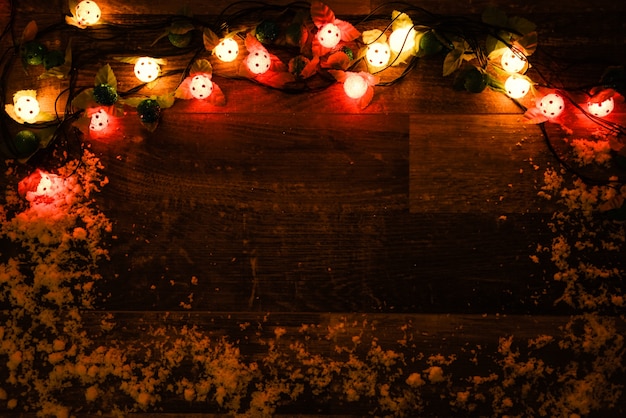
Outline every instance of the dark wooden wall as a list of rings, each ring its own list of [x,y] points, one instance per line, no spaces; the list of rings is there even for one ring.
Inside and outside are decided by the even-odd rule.
[[[523,112],[509,99],[493,90],[477,94],[452,90],[452,77],[441,77],[443,56],[425,57],[400,84],[376,88],[372,103],[364,110],[344,98],[340,84],[319,92],[289,94],[249,82],[220,76],[218,64],[214,79],[227,96],[224,108],[181,101],[164,111],[157,131],[149,132],[128,115],[110,138],[85,138],[83,143],[101,159],[109,182],[95,198],[99,207],[113,222],[113,235],[107,240],[111,260],[100,264],[97,310],[84,312],[85,323],[97,326],[101,313],[111,313],[118,325],[109,340],[133,340],[135,333],[166,322],[173,327],[196,324],[213,336],[224,335],[237,342],[248,359],[259,359],[276,326],[286,328],[288,337],[298,341],[302,324],[316,324],[313,350],[334,356],[325,334],[336,322],[346,323],[346,337],[366,329],[377,342],[410,355],[421,353],[459,355],[482,346],[480,366],[451,365],[455,377],[493,371],[499,338],[511,335],[520,341],[557,333],[579,310],[556,301],[564,292],[563,284],[552,280],[557,268],[545,253],[536,264],[537,245],[549,247],[554,237],[554,213],[565,209],[556,201],[539,197],[546,169],[559,166],[538,126],[524,123]],[[414,3],[432,12],[478,18],[487,5],[497,5],[511,15],[522,15],[538,25],[537,69],[567,85],[593,85],[607,65],[623,64],[626,57],[626,7],[620,1],[561,1],[423,1]],[[102,0],[103,13],[111,23],[150,21],[179,11],[179,2]],[[31,18],[42,27],[59,21],[67,7],[64,1],[19,1],[15,28],[18,34]],[[110,63],[123,91],[135,85],[130,67],[104,56],[80,73],[78,84],[89,85],[99,65]],[[385,3],[341,0],[327,2],[338,15],[355,22]],[[368,414],[377,399],[365,404],[331,403],[323,414]],[[429,400],[421,414],[448,416],[449,399],[435,392],[423,395]],[[229,2],[188,1],[190,10],[200,17],[217,15]],[[163,403],[164,413],[217,412],[186,404],[174,395]],[[625,250],[597,254],[593,262],[623,270]],[[105,43],[146,50],[153,38],[130,36]],[[64,81],[40,81],[44,105],[53,106],[52,98]],[[278,412],[288,414],[317,413],[319,404],[300,401]],[[12,84],[37,82],[16,68],[9,77]],[[408,322],[414,327],[414,346],[399,345]],[[557,126],[548,127],[555,147],[563,146],[564,131]],[[32,158],[30,166],[51,164],[49,149]],[[154,90],[159,94],[177,85],[177,76],[162,81]],[[624,397],[618,407],[600,409],[603,417],[624,414]],[[599,313],[616,318],[623,333],[622,311],[615,307]],[[167,68],[184,67],[190,55],[170,58]],[[79,152],[76,143],[57,146],[75,156]],[[71,32],[52,33],[64,45]],[[623,122],[623,102],[611,119]],[[2,21],[7,21],[7,7],[0,10]]]

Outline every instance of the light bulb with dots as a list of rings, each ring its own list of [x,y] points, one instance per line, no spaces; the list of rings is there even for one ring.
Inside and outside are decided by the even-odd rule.
[[[156,80],[160,73],[160,66],[154,58],[148,57],[140,57],[136,62],[134,67],[134,71],[135,75],[141,82],[148,83]]]
[[[382,67],[387,65],[389,61],[390,57],[390,47],[385,43],[380,42],[376,42],[371,44],[367,47],[366,59],[369,64],[374,67]]]
[[[519,73],[525,68],[527,64],[527,60],[524,54],[520,51],[507,48],[504,52],[501,59],[501,64],[503,69],[509,73]]]
[[[338,45],[341,39],[341,33],[339,28],[335,25],[331,23],[327,23],[320,28],[316,36],[319,42],[323,47],[331,49]]]
[[[390,47],[393,52],[397,54],[413,50],[415,46],[415,39],[416,33],[414,29],[410,27],[405,27],[394,30],[390,36],[389,41]]]
[[[514,99],[518,99],[522,98],[530,91],[531,85],[527,79],[520,76],[512,75],[506,79],[504,86],[508,96]]]
[[[21,96],[14,101],[14,110],[16,115],[23,120],[27,122],[31,122],[35,121],[40,112],[40,106],[36,98],[31,96]]]
[[[587,107],[588,105],[588,111],[593,115],[599,117],[604,117],[610,114],[614,109],[614,101],[613,97],[611,97],[599,103],[588,102]]]
[[[197,99],[202,100],[208,98],[212,94],[213,88],[213,84],[211,80],[208,76],[203,74],[200,74],[193,77],[189,88],[192,96]]]
[[[364,77],[358,74],[351,74],[347,76],[344,82],[344,90],[347,96],[353,99],[358,99],[362,97],[366,92],[368,88],[368,84]]]
[[[256,75],[260,75],[266,73],[270,69],[271,63],[271,59],[266,51],[259,50],[249,54],[246,60],[247,67],[252,73]]]
[[[564,109],[565,105],[564,99],[558,94],[554,93],[545,96],[541,99],[538,105],[539,109],[543,115],[550,119],[557,117],[561,114]]]
[[[96,132],[100,132],[104,130],[108,127],[109,123],[109,117],[104,109],[100,109],[92,115],[89,128],[90,130]]]
[[[99,20],[101,16],[101,11],[97,3],[91,0],[83,0],[76,6],[75,11],[75,15],[77,20],[80,25],[85,26],[90,26],[96,24]]]
[[[215,48],[213,52],[217,57],[220,61],[228,63],[234,61],[237,57],[239,53],[239,46],[235,39],[229,38],[223,38]]]

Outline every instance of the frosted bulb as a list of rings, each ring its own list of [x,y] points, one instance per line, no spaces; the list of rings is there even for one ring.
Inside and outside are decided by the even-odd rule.
[[[208,76],[204,75],[195,75],[192,80],[190,86],[191,95],[195,98],[200,100],[205,99],[210,96],[213,90],[213,86],[212,82]]]
[[[40,173],[41,177],[41,178],[38,184],[36,193],[39,195],[45,195],[51,193],[52,185],[52,181],[51,176],[47,174],[42,172]]]
[[[88,0],[84,0],[77,5],[75,9],[75,13],[77,20],[81,25],[86,26],[94,25],[99,20],[101,15],[101,11],[98,5],[94,1]]]
[[[271,64],[271,60],[267,52],[263,51],[257,51],[248,55],[246,62],[248,69],[254,74],[263,74],[269,70]]]
[[[558,116],[562,113],[565,104],[563,99],[560,95],[552,93],[547,95],[542,98],[538,106],[540,110],[545,116],[549,118],[553,118]]]
[[[344,90],[347,96],[351,98],[356,99],[361,98],[366,92],[368,88],[368,85],[365,79],[361,76],[357,74],[352,74],[348,76],[344,82]]]
[[[338,45],[341,39],[341,33],[339,28],[335,25],[331,23],[327,23],[321,28],[317,34],[317,38],[319,42],[323,47],[328,48],[333,48]]]
[[[611,97],[602,102],[596,103],[588,102],[588,109],[591,114],[598,117],[603,117],[609,115],[614,109],[614,99]]]
[[[108,127],[109,123],[109,118],[107,113],[102,108],[95,113],[91,116],[91,120],[89,129],[93,131],[98,132],[102,131]]]
[[[375,67],[381,67],[385,66],[389,62],[390,56],[390,47],[385,43],[377,42],[368,46],[367,50],[366,55],[367,62],[371,65]]]
[[[14,107],[15,113],[18,117],[27,122],[31,122],[35,120],[40,111],[40,107],[38,102],[35,97],[29,96],[23,96],[15,100]]]
[[[141,82],[148,83],[154,81],[159,75],[160,71],[160,67],[156,60],[152,58],[148,57],[142,57],[137,60],[134,67],[134,71],[136,76]]]
[[[506,49],[502,56],[501,61],[502,68],[506,71],[510,73],[518,73],[524,69],[527,63],[525,56],[518,50]]]
[[[237,57],[239,52],[239,47],[237,43],[234,39],[230,38],[225,38],[216,46],[214,50],[214,54],[223,62],[230,62],[234,61]]]
[[[530,90],[531,86],[530,82],[526,79],[519,76],[511,75],[505,82],[504,86],[508,96],[514,99],[518,99],[524,97]]]
[[[390,36],[389,41],[390,47],[393,52],[397,54],[404,52],[411,51],[415,46],[415,39],[416,33],[414,29],[410,27],[395,29]]]

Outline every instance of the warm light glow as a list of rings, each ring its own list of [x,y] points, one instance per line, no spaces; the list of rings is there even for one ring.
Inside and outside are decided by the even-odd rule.
[[[15,100],[14,105],[14,110],[16,115],[23,120],[27,122],[34,122],[40,111],[40,107],[38,102],[36,98],[31,96],[21,96]]]
[[[317,38],[319,42],[323,47],[328,48],[333,48],[338,45],[341,39],[341,33],[339,28],[335,25],[331,23],[328,23],[321,27],[317,34]]]
[[[134,67],[134,71],[137,78],[144,83],[148,83],[153,81],[159,76],[160,72],[160,67],[156,60],[152,58],[148,57],[142,57],[137,60]]]
[[[542,98],[538,106],[540,110],[545,116],[549,118],[553,118],[559,116],[562,112],[564,108],[565,104],[563,98],[559,95],[554,93],[546,95]]]
[[[101,11],[98,5],[94,1],[88,0],[84,0],[77,5],[75,9],[75,13],[77,20],[80,25],[87,26],[93,25],[97,23],[101,15]]]
[[[502,56],[501,61],[502,68],[506,71],[510,73],[518,73],[526,67],[527,61],[523,53],[516,49],[506,49]]]
[[[603,117],[609,115],[614,109],[614,101],[613,97],[611,97],[599,103],[588,102],[588,111],[593,115],[599,117]]]
[[[109,124],[109,117],[104,109],[100,109],[91,116],[91,121],[89,129],[93,131],[98,132],[105,130]]]
[[[351,74],[347,76],[344,82],[344,90],[347,96],[354,99],[358,99],[362,97],[366,92],[368,88],[367,81],[361,76],[357,74]]]
[[[213,84],[209,77],[205,75],[202,74],[194,76],[190,84],[190,89],[191,95],[195,98],[200,100],[205,99],[210,96],[213,90]]]
[[[514,99],[518,99],[523,97],[530,91],[531,85],[529,81],[521,76],[511,75],[505,82],[505,89],[508,96]]]
[[[263,74],[268,71],[271,65],[271,60],[268,53],[265,51],[260,50],[255,52],[248,55],[246,62],[247,67],[252,73],[258,75]]]
[[[395,29],[390,36],[389,40],[390,48],[394,53],[399,54],[403,52],[407,52],[413,50],[415,46],[415,39],[416,33],[414,29],[410,27]]]
[[[385,66],[389,62],[390,56],[390,47],[385,43],[380,42],[376,42],[368,46],[367,50],[366,55],[367,62],[371,65],[375,67],[381,67]]]
[[[222,62],[230,62],[234,61],[237,57],[239,52],[239,46],[235,39],[229,38],[224,38],[215,48],[213,52]]]

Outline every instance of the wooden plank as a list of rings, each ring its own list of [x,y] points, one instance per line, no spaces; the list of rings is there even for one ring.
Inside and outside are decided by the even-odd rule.
[[[466,0],[457,2],[430,0],[419,1],[415,0],[410,0],[405,3],[411,6],[422,8],[432,13],[438,13],[443,15],[462,14],[481,14],[486,8],[495,6],[504,11],[512,15],[529,14],[537,15],[543,13],[558,15],[577,13],[605,12],[607,15],[611,12],[624,12],[626,9],[623,4],[609,0],[603,0],[596,2],[591,2],[587,0],[574,0],[566,3],[558,2],[546,2],[539,0],[519,1]],[[372,0],[372,9],[379,7],[394,7],[402,9],[401,6],[394,5],[384,0]]]

